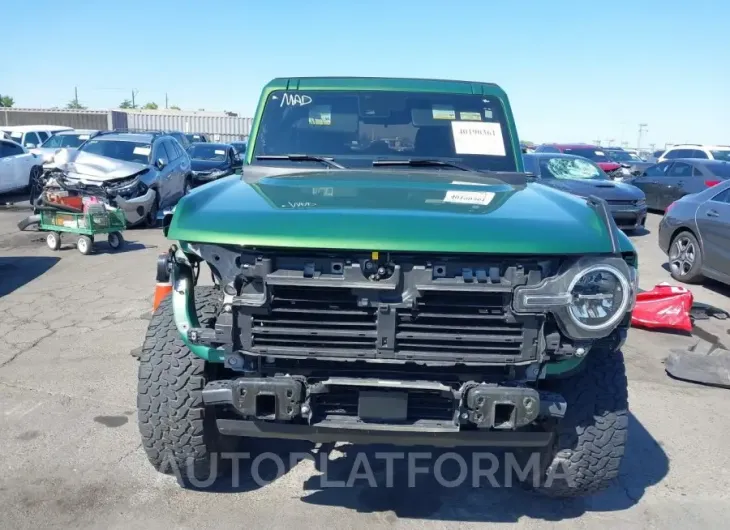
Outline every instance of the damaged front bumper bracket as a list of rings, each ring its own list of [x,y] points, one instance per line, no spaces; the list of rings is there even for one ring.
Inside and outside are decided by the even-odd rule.
[[[197,315],[194,293],[194,270],[189,260],[181,249],[173,247],[170,252],[169,258],[170,268],[170,280],[173,288],[171,293],[175,325],[182,339],[190,350],[197,356],[207,361],[220,363],[224,362],[224,350],[193,343],[189,338],[188,333],[190,329],[201,328]]]

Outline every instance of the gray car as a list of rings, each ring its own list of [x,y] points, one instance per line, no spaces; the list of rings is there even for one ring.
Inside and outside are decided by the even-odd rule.
[[[699,193],[684,196],[670,205],[659,225],[658,239],[660,248],[668,255],[670,272],[673,278],[683,283],[695,283],[707,277],[730,285],[730,179]]]
[[[648,209],[663,211],[672,203],[686,195],[700,192],[730,178],[730,162],[696,159],[679,159],[665,161],[648,168],[640,175],[629,182],[645,192]]]
[[[129,224],[134,225],[143,223],[149,226],[156,226],[159,212],[173,208],[179,200],[192,189],[191,159],[185,150],[172,135],[161,133],[122,133],[111,131],[101,133],[82,144],[77,151],[70,155],[68,162],[57,166],[65,172],[70,183],[100,186],[105,190],[112,203],[124,210]]]

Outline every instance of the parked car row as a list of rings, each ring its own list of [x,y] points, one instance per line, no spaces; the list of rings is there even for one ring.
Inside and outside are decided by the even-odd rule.
[[[677,145],[654,155],[658,162],[654,163],[642,159],[638,155],[619,148],[602,148],[597,146],[549,144],[535,148],[535,153],[523,152],[526,170],[539,178],[541,183],[580,196],[594,195],[605,199],[618,226],[623,229],[634,229],[644,226],[647,210],[664,212],[658,231],[658,246],[668,256],[669,272],[675,280],[685,283],[694,283],[710,278],[730,285],[730,146]],[[630,177],[611,175],[610,167],[605,162],[604,157],[632,173]]]
[[[51,136],[62,131],[68,131],[73,129],[69,127],[48,125],[34,125],[32,126],[6,126],[0,127],[0,131],[2,131],[4,139],[8,139],[13,141],[27,149],[32,149],[38,147],[44,142],[48,140]]]

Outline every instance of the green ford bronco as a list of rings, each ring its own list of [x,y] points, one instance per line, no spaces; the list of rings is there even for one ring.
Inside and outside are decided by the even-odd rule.
[[[296,78],[272,80],[262,91],[241,173],[206,185],[185,196],[163,223],[165,235],[176,242],[158,262],[158,281],[171,281],[172,292],[155,311],[145,338],[139,371],[138,412],[143,445],[152,464],[163,472],[175,467],[183,477],[207,477],[221,450],[238,437],[288,438],[330,443],[337,441],[405,445],[509,447],[540,454],[539,475],[558,479],[541,481],[536,490],[557,497],[586,494],[605,488],[618,473],[628,431],[627,383],[621,347],[626,337],[637,288],[637,255],[629,239],[617,229],[602,199],[576,197],[542,185],[524,172],[518,136],[507,95],[495,84],[436,80],[360,78]],[[202,262],[211,269],[212,286],[197,285]]]

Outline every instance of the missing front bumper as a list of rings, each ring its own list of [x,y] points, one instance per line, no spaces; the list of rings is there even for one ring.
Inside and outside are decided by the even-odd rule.
[[[144,219],[153,207],[156,196],[156,192],[149,188],[142,196],[127,199],[120,197],[116,197],[115,201],[118,207],[124,211],[129,225],[139,224]]]
[[[529,388],[467,383],[457,390],[438,382],[340,378],[333,378],[309,384],[301,377],[280,376],[268,378],[244,378],[210,382],[202,392],[205,405],[236,411],[232,416],[218,415],[218,428],[222,434],[265,437],[297,438],[318,442],[332,441],[371,442],[380,441],[407,445],[421,443],[455,445],[536,446],[549,442],[549,436],[528,429],[539,420],[551,418],[558,420],[564,416],[567,406],[562,396]]]

